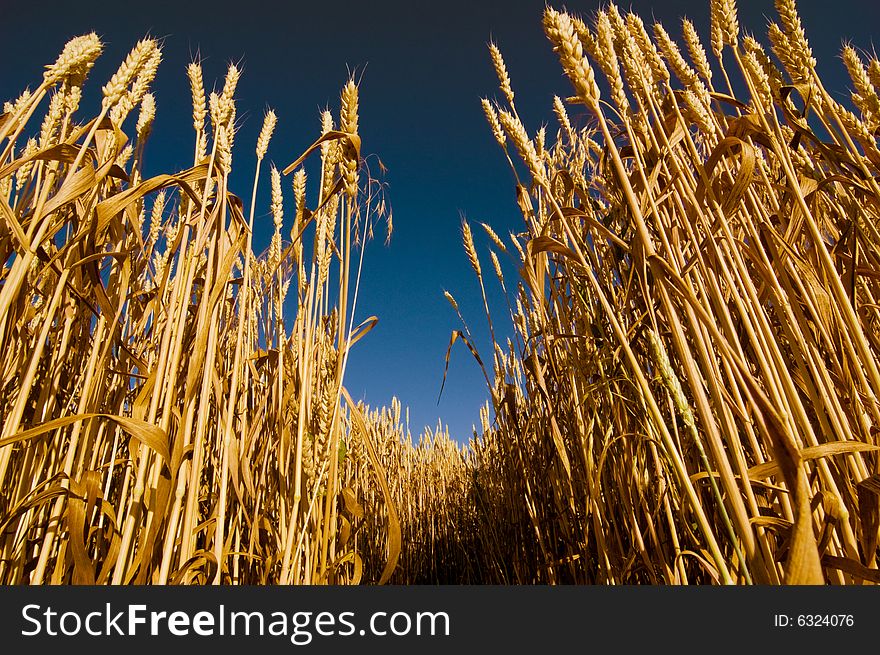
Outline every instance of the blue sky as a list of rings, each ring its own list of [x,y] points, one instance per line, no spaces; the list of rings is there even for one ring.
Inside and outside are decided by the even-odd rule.
[[[268,155],[282,169],[318,135],[318,111],[326,106],[336,107],[339,90],[353,69],[361,78],[360,122],[364,154],[377,155],[389,170],[383,178],[394,217],[394,236],[387,247],[381,234],[367,246],[357,318],[378,315],[378,327],[357,344],[349,362],[347,385],[352,395],[375,406],[388,405],[394,394],[409,408],[413,433],[442,418],[456,439],[467,440],[487,395],[484,379],[466,349],[454,349],[444,396],[437,402],[450,332],[460,324],[442,294],[446,288],[456,297],[486,359],[491,357],[479,288],[461,247],[460,220],[488,222],[501,234],[521,229],[512,176],[484,121],[479,99],[496,95],[497,84],[485,45],[495,38],[507,61],[521,114],[531,132],[548,122],[553,133],[552,96],[571,94],[540,27],[544,1],[483,2],[479,0],[424,3],[395,0],[274,3],[254,0],[248,2],[196,1],[123,3],[100,0],[21,2],[0,1],[0,98],[9,99],[40,80],[43,66],[53,61],[68,38],[95,29],[108,45],[89,81],[98,90],[137,39],[148,34],[164,40],[164,60],[154,86],[159,111],[146,158],[148,174],[186,167],[191,161],[191,112],[185,66],[197,53],[203,59],[207,87],[216,79],[219,86],[229,61],[240,63],[245,71],[238,89],[237,190],[248,198],[253,168],[253,148],[266,108],[275,108],[280,123]],[[880,24],[880,12],[874,3],[857,0],[802,2],[797,3],[827,87],[846,102],[848,85],[838,54],[844,38],[864,50],[873,50],[872,33]],[[653,17],[662,21],[671,34],[680,35],[679,16],[688,15],[708,44],[708,0],[631,3],[649,25]],[[766,16],[775,16],[771,0],[740,2],[740,24],[765,43]],[[254,237],[257,249],[267,246],[272,225],[265,196],[256,212],[265,219]],[[590,14],[597,2],[568,2],[569,11]],[[485,256],[486,238],[476,229],[478,247]],[[504,302],[494,297],[499,317],[504,315]],[[487,276],[490,294],[495,294],[494,276]]]

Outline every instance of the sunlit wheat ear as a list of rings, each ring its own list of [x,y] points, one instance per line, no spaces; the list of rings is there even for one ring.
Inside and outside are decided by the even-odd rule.
[[[553,101],[553,109],[561,126],[570,141],[574,139],[574,132],[569,118],[568,113],[562,100],[559,96],[554,96]]]
[[[149,136],[156,113],[156,107],[154,94],[146,93],[141,102],[141,107],[136,126],[136,132],[139,140],[143,141]]]
[[[262,160],[265,156],[267,152],[269,144],[277,123],[277,117],[274,111],[271,110],[266,113],[262,127],[256,145],[256,156],[258,160]]]
[[[875,88],[861,59],[853,47],[847,45],[842,52],[842,57],[855,89],[851,96],[853,103],[863,115],[866,121],[870,122],[880,117],[880,99]]]
[[[270,268],[275,268],[281,260],[281,231],[283,224],[283,199],[281,185],[281,176],[279,171],[273,166],[271,170],[271,211],[273,219],[274,230],[270,245],[269,256]]]
[[[336,166],[339,161],[340,153],[340,146],[337,140],[330,141],[326,140],[321,143],[320,149],[321,157],[322,183],[319,204],[323,202],[329,194],[335,181]],[[322,135],[331,132],[334,128],[334,121],[332,113],[328,110],[325,110],[320,113]]]
[[[137,75],[128,95],[130,102],[134,105],[140,103],[150,87],[155,77],[162,59],[162,50],[157,46],[147,58],[142,68]]]
[[[34,159],[31,159],[20,166],[15,173],[15,188],[16,192],[20,192],[29,179],[35,165]],[[39,142],[31,136],[28,140],[21,154],[22,159],[28,159],[37,153],[39,146]]]
[[[479,223],[495,245],[503,252],[507,253],[507,248],[503,242],[491,226],[485,223]]]
[[[525,251],[518,235],[510,231],[508,235],[511,242],[518,254],[521,262],[526,262]]]
[[[501,124],[507,134],[513,142],[519,154],[528,167],[532,174],[543,180],[542,166],[533,142],[529,137],[524,127],[521,122],[517,117],[505,110],[501,110],[498,115]]]
[[[201,132],[204,128],[204,124],[207,113],[202,67],[199,63],[193,62],[187,66],[187,75],[190,85],[193,110],[193,124],[194,128],[197,132]]]
[[[297,287],[299,293],[303,290],[305,283],[305,275],[302,271],[302,241],[301,237],[302,225],[305,213],[306,175],[304,169],[300,168],[293,176],[293,187],[295,214],[290,234],[290,238],[293,244],[292,253],[292,259],[294,268],[297,272]]]
[[[502,289],[505,289],[504,278],[500,263],[498,257],[494,251],[490,251],[490,256],[496,276],[501,284]]]
[[[843,124],[849,134],[865,149],[865,153],[869,159],[875,162],[880,162],[880,150],[877,145],[876,138],[866,124],[850,111],[832,100],[828,103]]]
[[[686,106],[690,111],[692,116],[702,132],[711,135],[715,133],[716,129],[711,117],[710,110],[701,98],[690,89],[686,89],[683,94],[683,98]]]
[[[875,90],[880,90],[880,60],[878,60],[876,56],[872,56],[869,61],[867,71],[868,76]]]
[[[130,87],[126,88],[124,92],[112,108],[109,115],[112,122],[118,126],[122,124],[130,112],[140,103],[150,86],[156,74],[162,57],[160,48],[156,47],[148,54],[134,77]]]
[[[134,153],[134,150],[131,144],[126,144],[124,148],[120,151],[116,158],[115,163],[119,167],[124,169]]]
[[[736,0],[718,0],[718,10],[719,26],[725,43],[733,48],[737,48],[737,42],[739,31]]]
[[[597,54],[599,63],[609,81],[611,88],[611,97],[621,112],[626,113],[629,107],[629,103],[624,90],[624,86],[619,64],[614,45],[614,28],[607,12],[600,11],[597,16],[597,22],[596,29],[598,45]]]
[[[544,30],[558,55],[565,71],[581,99],[592,108],[597,109],[600,94],[592,68],[584,56],[580,40],[576,34],[569,16],[549,8],[544,12]]]
[[[300,221],[305,210],[306,181],[307,181],[306,173],[304,169],[298,169],[294,175],[292,184],[293,188],[296,216],[297,214],[297,221]]]
[[[534,143],[539,160],[544,160],[547,158],[546,145],[546,126],[541,126],[538,130],[535,136]]]
[[[658,21],[653,27],[656,40],[665,58],[669,65],[683,85],[688,88],[694,88],[701,85],[696,72],[689,66],[682,55],[678,46],[671,38],[662,25]]]
[[[466,221],[462,221],[462,230],[464,247],[469,261],[473,269],[478,277],[482,277],[481,269],[479,261],[473,239],[473,235],[469,223]]]
[[[812,55],[812,51],[807,40],[794,0],[775,0],[775,5],[780,18],[781,31],[788,47],[787,54],[789,61],[782,60],[788,70],[790,65],[789,74],[799,82],[808,79],[815,68],[816,62]],[[774,51],[779,44],[780,38],[771,34],[771,39],[774,44]]]
[[[104,48],[96,33],[92,33],[71,39],[65,46],[55,63],[47,67],[44,76],[44,84],[49,85],[54,84],[68,77],[76,77],[83,80]]]
[[[723,7],[722,9],[723,0],[710,0],[710,45],[714,56],[720,60],[725,42],[724,31],[722,26],[723,20]]]
[[[45,148],[53,144],[57,130],[63,115],[66,97],[66,93],[58,92],[53,95],[50,101],[49,108],[41,126],[39,140],[40,147]]]
[[[610,21],[615,34],[619,37],[626,29],[625,20],[622,15],[618,6],[615,3],[611,2],[607,5],[606,12]]]
[[[283,223],[283,198],[281,186],[281,177],[280,173],[276,167],[272,166],[270,175],[271,183],[271,211],[274,225],[279,231]]]
[[[322,135],[328,133],[334,129],[334,121],[332,113],[329,109],[325,109],[320,114],[320,122]],[[326,157],[332,148],[332,143],[333,142],[325,141],[321,143],[321,147],[322,159]]]
[[[763,47],[751,36],[745,36],[742,41],[743,47],[745,51],[752,54],[766,76],[773,92],[778,94],[778,90],[785,84],[782,73],[771,59],[766,53]]]
[[[147,66],[152,66],[152,62],[155,61],[154,55],[158,50],[158,43],[153,39],[144,39],[137,44],[107,84],[102,88],[104,96],[103,102],[106,107],[111,107],[121,100],[127,92],[129,86]]]
[[[504,147],[506,144],[506,137],[499,120],[497,111],[491,104],[488,99],[483,98],[481,102],[484,113],[492,131],[493,136],[500,146]]]
[[[340,130],[354,136],[358,136],[358,88],[353,80],[349,80],[343,89],[341,97],[340,120]],[[346,192],[350,198],[357,194],[358,180],[358,170],[359,164],[357,151],[352,142],[346,141],[343,145],[343,171]]]
[[[500,88],[511,107],[514,103],[514,94],[508,72],[500,50],[494,42],[490,42],[489,47],[492,62],[494,67],[500,84]]]
[[[633,13],[629,13],[626,18],[627,29],[647,62],[651,72],[654,83],[664,83],[670,79],[670,75],[667,67],[656,46],[650,37],[641,18]]]
[[[10,115],[16,121],[11,127],[18,127],[21,115],[25,108],[33,98],[33,94],[28,87],[13,101],[8,101],[4,102],[3,113]]]
[[[777,23],[771,23],[768,27],[768,35],[773,53],[782,64],[785,71],[793,82],[797,84],[804,83],[809,79],[809,69],[804,66],[802,57],[796,53],[792,43]]]
[[[232,100],[229,104],[227,121],[229,141],[230,148],[234,147],[234,140],[237,133],[236,117],[237,115],[237,104]]]
[[[586,55],[598,61],[599,55],[599,44],[596,37],[588,26],[586,22],[580,18],[575,16],[569,16],[574,31],[577,36]]]
[[[152,246],[155,246],[161,230],[162,229],[163,213],[165,209],[166,195],[166,190],[161,190],[156,195],[153,200],[147,232],[148,237],[146,242]]]
[[[72,82],[67,88],[65,92],[65,101],[64,105],[65,119],[68,123],[71,121],[72,114],[76,112],[79,107],[80,102],[82,98],[82,89],[80,85],[83,80],[78,80],[76,83]]]
[[[627,83],[632,94],[639,99],[642,103],[649,102],[648,97],[656,97],[657,90],[656,83],[666,81],[654,75],[643,50],[639,46],[625,23],[616,36],[615,47],[618,54],[618,60],[622,65]],[[640,112],[632,112],[631,116],[636,122],[640,122]]]
[[[711,83],[712,73],[710,65],[705,50],[694,25],[691,21],[686,18],[682,20],[682,27],[684,39],[688,49],[691,59],[700,75],[706,83]]]
[[[233,117],[235,92],[241,75],[240,69],[234,64],[230,64],[227,70],[222,91],[217,101],[218,105],[218,123],[230,123]]]
[[[358,90],[357,86],[353,80],[349,80],[344,87],[341,96],[340,121],[340,129],[349,134],[358,134]]]
[[[772,108],[773,100],[770,80],[764,68],[760,63],[754,52],[747,50],[743,55],[743,61],[747,71],[757,92],[757,97],[754,99],[758,108],[764,111],[768,111]]]
[[[444,296],[449,303],[456,312],[460,310],[457,302],[450,292],[444,290]]]
[[[220,101],[220,95],[213,91],[208,95],[207,106],[212,128],[216,130],[223,122]]]
[[[216,137],[217,161],[223,174],[227,175],[231,172],[232,162],[232,145],[231,129],[226,125],[221,124],[217,129]]]

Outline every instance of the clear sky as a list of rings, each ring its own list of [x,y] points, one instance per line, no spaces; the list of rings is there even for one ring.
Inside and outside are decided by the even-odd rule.
[[[467,440],[487,395],[484,379],[466,349],[454,350],[444,396],[437,402],[449,336],[459,323],[442,295],[446,288],[456,297],[486,359],[491,359],[479,290],[461,246],[460,218],[490,223],[500,235],[521,228],[511,174],[484,121],[479,99],[496,94],[497,85],[485,44],[495,38],[508,64],[521,115],[532,133],[546,121],[554,134],[551,99],[572,93],[540,28],[544,0],[403,2],[399,0],[286,2],[202,0],[131,2],[92,0],[30,2],[0,0],[0,99],[15,98],[25,86],[39,83],[43,66],[53,61],[68,38],[95,29],[107,45],[89,80],[93,90],[101,87],[137,39],[149,34],[164,39],[164,60],[154,86],[159,110],[146,157],[148,174],[186,167],[191,161],[191,112],[185,65],[198,53],[203,58],[207,88],[215,79],[219,87],[229,61],[240,63],[245,71],[237,91],[240,130],[236,138],[237,190],[248,198],[253,168],[253,148],[266,108],[275,108],[280,123],[268,155],[283,169],[318,135],[318,110],[338,105],[338,92],[352,69],[362,78],[360,120],[364,154],[377,154],[389,170],[384,177],[394,218],[394,234],[388,247],[380,235],[367,248],[357,317],[379,316],[379,325],[354,348],[346,380],[352,395],[375,406],[388,405],[394,394],[409,408],[413,433],[442,418],[456,439]],[[873,51],[872,34],[880,28],[878,3],[865,0],[800,1],[798,5],[825,84],[845,101],[848,87],[838,54],[844,38],[863,50]],[[630,6],[649,24],[653,16],[678,38],[680,15],[690,16],[708,46],[708,0],[682,0],[678,2],[632,2]],[[740,0],[740,24],[766,45],[766,16],[775,16],[772,0]],[[261,250],[269,241],[268,198],[256,210],[264,228],[257,230],[255,246]],[[596,0],[566,3],[570,12],[590,14],[597,6]],[[482,256],[486,243],[480,230],[475,233]],[[495,303],[501,317],[504,304]]]

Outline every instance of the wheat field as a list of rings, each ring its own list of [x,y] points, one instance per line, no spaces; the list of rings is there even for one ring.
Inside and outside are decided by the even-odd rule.
[[[764,44],[739,25],[735,0],[711,0],[710,40],[703,44],[694,24],[652,25],[612,4],[586,18],[546,8],[543,29],[570,83],[547,110],[556,122],[530,135],[520,116],[500,45],[488,46],[499,81],[498,98],[481,101],[488,127],[512,171],[522,230],[499,236],[491,225],[462,223],[463,250],[478,281],[485,316],[465,317],[452,293],[445,294],[459,322],[445,352],[464,346],[486,378],[482,423],[466,444],[441,427],[413,437],[398,400],[381,409],[355,402],[344,385],[348,357],[378,318],[355,323],[363,247],[390,213],[362,161],[356,82],[344,82],[336,112],[322,112],[311,147],[282,171],[265,163],[278,117],[267,110],[257,144],[236,143],[236,90],[241,70],[231,64],[219,91],[208,93],[199,61],[186,68],[192,96],[192,166],[145,178],[142,167],[157,108],[151,85],[163,55],[156,39],[142,39],[103,88],[99,108],[87,119],[82,90],[104,44],[93,32],[70,40],[37,86],[4,104],[0,128],[0,584],[869,584],[879,582],[880,498],[880,148],[880,61],[845,45],[841,57],[851,82],[850,107],[823,87],[794,0],[779,0]],[[234,152],[252,147],[257,160],[250,189],[230,188]],[[270,211],[274,234],[265,253],[254,250],[255,217]],[[487,321],[492,352],[481,352],[468,321]],[[256,206],[267,183],[271,207]]]

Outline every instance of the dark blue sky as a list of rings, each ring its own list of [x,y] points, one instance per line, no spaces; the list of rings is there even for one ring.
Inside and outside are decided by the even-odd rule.
[[[494,37],[507,60],[521,115],[532,133],[546,121],[554,132],[551,96],[571,93],[540,27],[544,1],[351,2],[163,1],[121,3],[95,0],[27,2],[0,0],[0,99],[15,98],[26,85],[34,86],[69,37],[95,29],[107,45],[90,78],[90,87],[98,90],[138,38],[148,34],[164,39],[164,60],[154,86],[159,111],[147,155],[147,174],[185,167],[191,163],[191,111],[185,66],[197,52],[204,60],[206,86],[220,85],[229,60],[241,63],[245,71],[237,93],[241,129],[236,138],[237,191],[248,198],[253,167],[253,148],[266,107],[275,108],[280,123],[268,155],[282,169],[318,135],[317,113],[323,106],[338,106],[338,93],[350,70],[362,72],[360,122],[364,153],[378,155],[389,170],[384,177],[394,215],[394,235],[388,247],[380,235],[367,248],[357,317],[379,316],[379,325],[354,348],[346,380],[352,395],[376,406],[387,405],[394,394],[409,408],[413,433],[443,418],[457,439],[466,440],[487,394],[482,376],[465,348],[454,350],[444,397],[436,404],[450,332],[460,325],[441,293],[448,288],[456,297],[486,359],[491,359],[479,290],[461,246],[460,217],[489,223],[501,234],[521,229],[511,174],[484,121],[478,99],[496,94],[497,86],[485,43]],[[845,71],[837,55],[844,38],[870,52],[873,32],[880,24],[880,13],[875,2],[849,0],[802,2],[798,6],[827,87],[846,99]],[[670,33],[680,36],[679,16],[689,16],[708,45],[708,0],[674,2],[634,2],[630,5],[649,25],[652,17],[662,21]],[[772,0],[740,1],[740,24],[765,43],[765,16],[774,16]],[[261,250],[269,240],[268,199],[256,208],[266,230],[258,230],[254,246]],[[598,2],[567,2],[570,11],[591,14]],[[481,256],[486,255],[484,234],[475,230]],[[498,315],[503,317],[504,303],[498,301]],[[491,293],[495,276],[487,275]],[[487,256],[483,269],[492,270]]]

